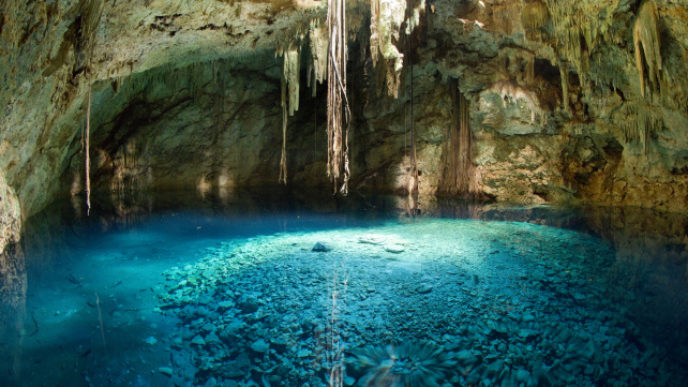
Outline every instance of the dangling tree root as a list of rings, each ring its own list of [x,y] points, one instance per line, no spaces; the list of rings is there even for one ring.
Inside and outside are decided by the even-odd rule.
[[[329,0],[328,5],[328,16],[327,20],[329,36],[328,74],[327,119],[328,149],[328,163],[327,172],[333,184],[334,192],[339,192],[345,195],[348,194],[348,182],[350,174],[349,163],[348,137],[351,112],[346,92],[346,72],[347,50],[346,19],[346,2],[342,0]]]
[[[86,126],[84,135],[85,157],[85,188],[86,198],[87,214],[89,214],[91,209],[90,194],[90,124],[91,102],[91,85],[89,80],[88,96],[88,100],[86,118]]]

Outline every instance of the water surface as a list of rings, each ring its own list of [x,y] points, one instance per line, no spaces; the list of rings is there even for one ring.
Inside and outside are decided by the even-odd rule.
[[[22,251],[4,280],[3,309],[0,355],[2,385],[383,385],[679,385],[687,378],[688,350],[688,271],[686,263],[686,219],[682,216],[627,209],[493,206],[455,202],[424,202],[419,215],[407,209],[403,198],[350,198],[345,200],[241,195],[227,199],[157,197],[116,207],[100,201],[90,217],[81,216],[67,203],[59,204],[27,221]]]

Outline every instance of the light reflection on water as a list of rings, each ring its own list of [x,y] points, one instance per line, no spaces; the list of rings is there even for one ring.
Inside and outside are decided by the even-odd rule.
[[[279,385],[372,383],[385,386],[400,381],[413,383],[414,364],[424,361],[440,376],[435,380],[452,384],[482,383],[567,384],[570,377],[580,377],[575,384],[602,383],[670,384],[686,375],[688,305],[686,243],[687,220],[682,216],[627,209],[522,208],[421,200],[420,216],[411,219],[406,198],[366,198],[334,200],[240,196],[206,201],[180,196],[144,200],[144,205],[100,206],[89,219],[71,219],[71,208],[58,206],[27,222],[23,247],[12,262],[4,263],[1,357],[3,385],[108,385],[115,384],[154,385],[250,382]],[[333,251],[321,254],[309,251],[315,242],[328,243]],[[623,353],[609,353],[630,348],[639,355],[632,365]],[[543,369],[554,375],[552,380],[543,379]],[[561,332],[568,329],[591,338]],[[630,372],[637,379],[622,379]]]

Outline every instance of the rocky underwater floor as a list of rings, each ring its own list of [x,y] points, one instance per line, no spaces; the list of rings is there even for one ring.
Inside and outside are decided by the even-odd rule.
[[[662,349],[644,340],[642,332],[629,319],[624,297],[611,286],[609,272],[614,257],[613,250],[596,238],[566,230],[514,222],[485,222],[469,220],[426,219],[404,224],[393,223],[367,228],[264,236],[210,248],[200,263],[167,271],[167,294],[161,296],[163,311],[181,318],[181,333],[173,339],[172,347],[192,357],[196,371],[185,376],[196,383],[310,385],[434,386],[439,385],[589,385],[672,384],[681,373]]]
[[[239,216],[207,211],[166,211],[129,223],[110,222],[96,232],[73,225],[65,235],[26,248],[27,286],[17,318],[4,322],[0,342],[5,385],[125,385],[322,386],[326,385],[399,386],[678,385],[688,379],[688,336],[685,332],[688,300],[685,273],[667,273],[664,265],[622,259],[619,247],[588,230],[547,226],[552,214],[513,209],[492,211],[492,215],[466,219],[435,215],[407,218],[382,210],[375,214],[340,214],[319,210],[277,211],[269,210]]]

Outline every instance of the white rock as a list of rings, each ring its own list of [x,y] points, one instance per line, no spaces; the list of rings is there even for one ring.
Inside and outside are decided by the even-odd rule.
[[[405,251],[405,247],[399,244],[389,244],[385,246],[385,251],[392,253],[397,254],[401,253]]]

